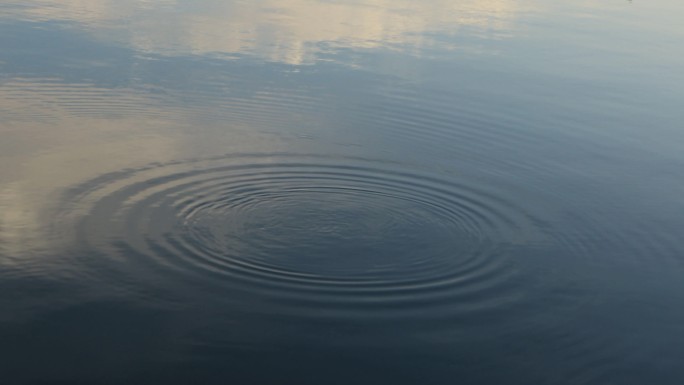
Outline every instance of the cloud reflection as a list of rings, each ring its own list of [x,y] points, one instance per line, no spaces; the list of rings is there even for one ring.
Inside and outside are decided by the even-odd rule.
[[[0,151],[3,167],[0,167],[0,267],[8,265],[42,263],[31,258],[23,258],[26,254],[57,246],[60,242],[47,236],[60,195],[75,185],[98,176],[151,164],[161,164],[174,160],[248,150],[265,152],[282,150],[288,144],[273,136],[265,138],[246,124],[232,122],[230,126],[231,135],[214,135],[207,139],[200,132],[226,131],[225,124],[198,119],[195,114],[130,88],[113,89],[80,83],[66,83],[53,79],[25,79],[17,78],[0,85],[0,114],[4,119],[0,124]],[[187,128],[200,126],[196,131]],[[15,261],[10,256],[20,259]]]
[[[194,149],[218,148],[215,152],[291,150],[291,137],[304,138],[318,127],[332,127],[336,119],[320,106],[338,106],[354,97],[340,93],[337,83],[326,83],[334,94],[296,93],[306,88],[306,83],[290,83],[285,76],[275,76],[268,69],[251,71],[252,66],[215,68],[213,61],[185,63],[175,59],[161,61],[158,55],[247,55],[274,62],[300,65],[330,58],[326,54],[346,49],[365,50],[392,50],[417,55],[433,46],[484,38],[498,38],[509,33],[520,9],[515,0],[416,1],[362,0],[358,1],[274,0],[245,1],[129,0],[33,0],[19,6],[1,5],[7,38],[6,63],[0,62],[8,75],[0,86],[0,132],[4,137],[0,147],[4,167],[0,171],[0,245],[6,254],[17,254],[29,245],[40,246],[43,229],[56,193],[95,176],[139,165],[195,156]],[[369,83],[360,77],[357,84],[369,88]],[[13,35],[24,39],[19,44]]]
[[[154,53],[193,54],[251,54],[267,60],[296,64],[309,63],[316,60],[327,51],[342,48],[380,48],[416,51],[435,44],[439,41],[452,41],[454,36],[470,38],[495,38],[510,34],[512,21],[520,11],[519,4],[512,0],[470,0],[455,2],[447,0],[413,1],[366,0],[349,2],[302,0],[219,1],[215,0],[192,2],[177,0],[156,1],[72,0],[48,0],[40,5],[23,10],[24,16],[39,20],[60,20],[81,23],[94,34],[115,39],[138,50]]]

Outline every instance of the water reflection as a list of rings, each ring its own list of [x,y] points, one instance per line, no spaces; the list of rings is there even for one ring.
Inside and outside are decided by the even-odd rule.
[[[110,383],[256,383],[339,384],[359,383],[453,383],[454,377],[471,384],[602,383],[668,384],[680,377],[682,302],[683,155],[680,29],[671,0],[646,4],[544,3],[517,0],[411,1],[73,1],[47,0],[0,4],[0,309],[0,361],[12,368],[0,383],[93,383],[115,371]]]
[[[63,116],[59,118],[53,114],[49,124],[41,123],[5,125],[2,138],[15,146],[12,150],[4,153],[3,160],[4,167],[0,173],[3,182],[0,188],[0,245],[9,255],[20,255],[48,247],[55,240],[47,238],[44,231],[56,191],[105,170],[114,170],[128,167],[144,162],[151,162],[172,157],[178,144],[174,141],[157,135],[136,136],[143,127],[134,119],[113,122],[104,119],[82,118]],[[54,130],[55,124],[71,127],[67,136],[60,130]],[[122,132],[121,128],[127,125],[139,128]],[[41,262],[23,258],[21,262],[33,264]]]
[[[179,0],[159,2],[99,0],[95,1],[56,1],[52,0],[33,7],[21,8],[21,16],[28,19],[75,22],[104,40],[116,39],[120,43],[144,52],[183,54],[253,54],[264,59],[292,64],[311,63],[331,50],[342,48],[368,49],[373,48],[398,49],[409,52],[417,52],[422,48],[439,44],[444,48],[458,48],[458,43],[445,41],[444,36],[457,36],[464,30],[470,39],[477,37],[497,38],[511,34],[511,23],[522,6],[515,0],[460,1],[434,0],[422,2],[409,1],[367,0],[354,2],[297,0],[277,1],[272,0],[248,1],[206,1],[199,3]],[[437,39],[436,32],[443,36]]]

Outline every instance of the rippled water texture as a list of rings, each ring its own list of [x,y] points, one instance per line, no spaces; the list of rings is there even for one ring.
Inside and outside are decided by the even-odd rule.
[[[671,0],[559,4],[529,0],[328,1],[34,0],[0,3],[0,384],[633,384],[684,384],[684,237],[684,114],[683,6]]]
[[[201,162],[176,163],[137,170],[87,183],[74,191],[64,208],[81,207],[75,234],[65,236],[106,255],[94,259],[90,254],[82,261],[103,275],[92,278],[105,281],[119,265],[127,270],[121,274],[172,276],[187,283],[212,284],[227,292],[231,288],[253,293],[257,292],[310,307],[309,311],[320,312],[324,306],[340,312],[365,309],[377,317],[374,307],[401,306],[404,301],[414,304],[398,310],[414,312],[423,306],[438,305],[454,311],[494,310],[521,295],[509,281],[516,271],[510,250],[529,241],[536,228],[520,209],[485,192],[424,173],[420,174],[405,166],[345,157],[298,157],[282,155],[261,156],[253,154]],[[453,306],[455,299],[463,297],[458,310]],[[113,282],[115,286],[127,287],[124,282]]]

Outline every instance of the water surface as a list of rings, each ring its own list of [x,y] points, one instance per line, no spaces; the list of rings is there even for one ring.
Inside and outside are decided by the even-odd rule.
[[[247,384],[681,384],[684,379],[684,279],[684,173],[684,50],[683,5],[671,0],[556,3],[527,0],[330,1],[34,0],[0,5],[0,384],[234,383]]]

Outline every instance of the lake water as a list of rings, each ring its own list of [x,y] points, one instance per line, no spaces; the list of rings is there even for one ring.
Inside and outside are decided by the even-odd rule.
[[[555,384],[684,384],[684,6],[675,0],[554,2],[535,0],[254,0],[4,0],[0,5],[0,384]]]

